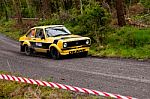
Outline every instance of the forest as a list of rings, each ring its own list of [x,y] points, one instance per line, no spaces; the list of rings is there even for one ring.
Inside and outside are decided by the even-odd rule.
[[[48,25],[55,24],[62,24],[66,26],[73,34],[76,34],[90,37],[92,41],[92,45],[91,47],[90,54],[94,56],[107,57],[122,57],[127,58],[146,59],[150,59],[150,23],[150,0],[0,0],[0,32],[16,40],[30,28],[34,26]]]

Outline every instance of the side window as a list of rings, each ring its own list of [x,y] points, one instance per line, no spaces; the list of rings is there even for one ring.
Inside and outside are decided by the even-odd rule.
[[[33,38],[31,37],[35,37],[35,29],[32,29],[28,32],[27,37]]]
[[[35,37],[37,38],[41,38],[45,37],[44,34],[44,33],[43,29],[38,29],[37,28]]]
[[[52,37],[53,35],[51,33],[49,29],[45,29],[46,36],[48,37]]]

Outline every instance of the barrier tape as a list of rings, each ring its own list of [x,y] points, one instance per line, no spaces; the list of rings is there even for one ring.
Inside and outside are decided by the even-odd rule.
[[[81,88],[73,86],[66,85],[57,83],[50,82],[37,80],[32,79],[28,78],[20,77],[12,76],[10,75],[0,74],[0,79],[14,81],[21,82],[25,83],[38,85],[41,86],[46,86],[50,87],[55,88],[63,89],[72,91],[85,93],[87,94],[91,94],[98,95],[106,97],[110,97],[118,99],[138,99],[136,98],[135,98],[127,96],[128,97],[117,94],[113,94],[105,92],[98,91],[96,90],[92,90],[84,88]]]

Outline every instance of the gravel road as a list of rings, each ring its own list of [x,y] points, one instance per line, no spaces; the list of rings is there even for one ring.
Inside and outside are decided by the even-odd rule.
[[[23,76],[28,77],[35,79],[47,80],[51,80],[54,82],[65,84],[92,89],[99,90],[112,93],[119,94],[126,96],[130,96],[135,97],[141,99],[150,99],[150,62],[149,60],[145,61],[141,61],[125,59],[118,59],[94,58],[90,57],[82,58],[67,58],[60,60],[54,60],[49,58],[44,55],[41,55],[27,56],[22,53],[19,52],[19,43],[4,36],[0,34],[0,70],[3,71],[9,71],[13,74],[17,73]]]

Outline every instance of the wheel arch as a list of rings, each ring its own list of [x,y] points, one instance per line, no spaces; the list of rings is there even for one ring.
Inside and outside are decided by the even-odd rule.
[[[21,42],[20,46],[20,50],[21,52],[25,52],[25,46],[30,46],[30,43],[28,42]]]
[[[30,42],[28,41],[24,41],[22,45],[23,46],[28,45],[26,46],[31,46]]]
[[[61,52],[61,49],[55,44],[51,44],[49,48],[50,51],[53,47],[54,48],[60,52]]]

